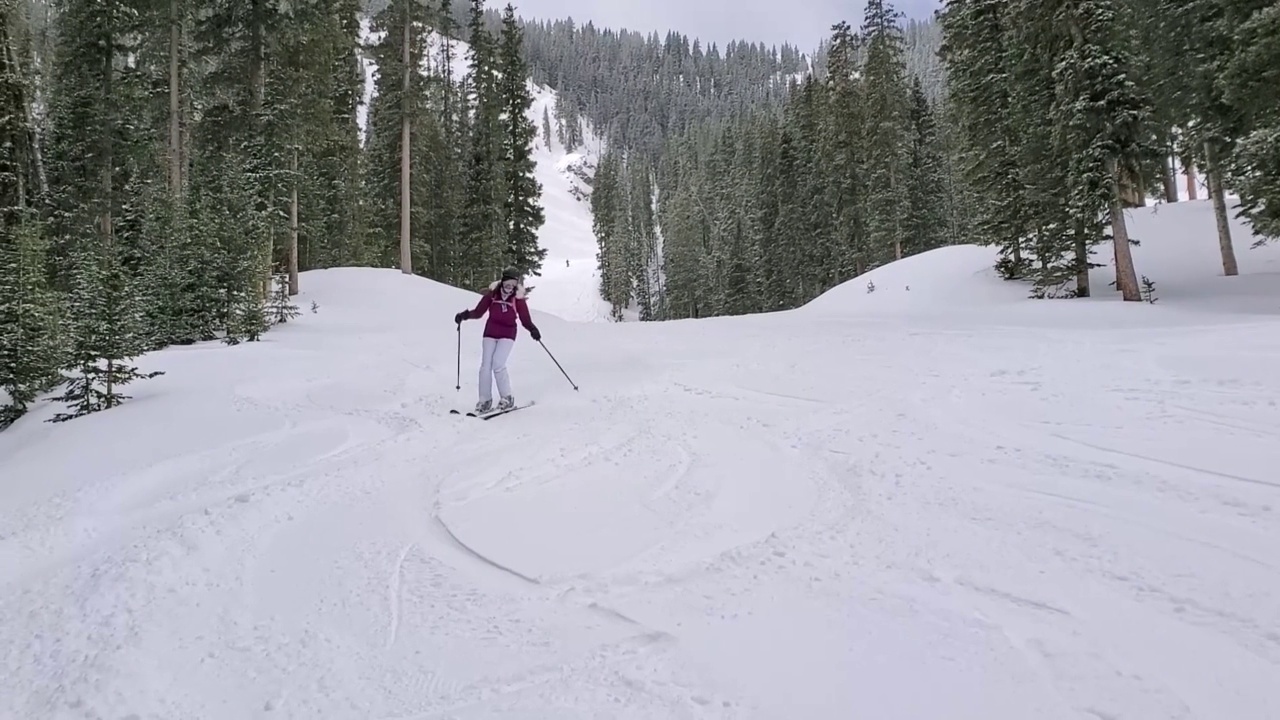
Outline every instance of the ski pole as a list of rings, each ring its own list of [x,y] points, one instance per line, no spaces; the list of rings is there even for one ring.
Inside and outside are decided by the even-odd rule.
[[[460,331],[461,325],[460,321],[457,325],[457,369],[456,390],[460,392],[460,362],[461,340]]]
[[[572,380],[554,356],[541,340],[538,340],[539,343],[547,353],[548,355],[553,361],[573,387],[575,391],[579,390],[578,386],[574,384]]]

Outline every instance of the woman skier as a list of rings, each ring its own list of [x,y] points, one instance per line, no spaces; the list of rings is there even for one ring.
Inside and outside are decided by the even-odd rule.
[[[496,410],[505,410],[514,407],[514,398],[511,391],[506,363],[514,344],[517,332],[517,317],[535,341],[540,341],[541,334],[530,318],[526,300],[526,293],[517,270],[508,267],[503,273],[500,280],[491,284],[474,309],[459,312],[454,319],[459,326],[464,319],[478,319],[488,313],[488,318],[484,329],[482,358],[479,374],[479,401],[476,407],[476,414],[492,411],[492,386],[496,379],[500,400]]]

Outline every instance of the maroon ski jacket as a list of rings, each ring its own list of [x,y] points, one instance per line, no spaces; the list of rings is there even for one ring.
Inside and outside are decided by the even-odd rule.
[[[517,319],[529,331],[536,336],[537,330],[529,315],[524,287],[518,284],[512,296],[503,297],[499,281],[491,284],[474,309],[467,311],[467,319],[478,319],[489,312],[483,335],[486,337],[515,340],[517,332]]]

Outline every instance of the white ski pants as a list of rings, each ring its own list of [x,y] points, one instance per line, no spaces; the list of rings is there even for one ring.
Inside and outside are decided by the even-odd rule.
[[[514,345],[514,339],[483,337],[482,359],[479,374],[479,400],[484,401],[491,401],[493,382],[496,381],[500,397],[511,396],[510,383],[506,363]]]

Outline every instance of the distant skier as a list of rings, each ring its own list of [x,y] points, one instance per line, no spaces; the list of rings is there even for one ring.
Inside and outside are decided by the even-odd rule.
[[[514,344],[517,332],[517,317],[535,341],[540,341],[542,334],[532,322],[527,307],[526,292],[517,270],[509,268],[503,272],[500,280],[491,284],[474,309],[461,311],[455,317],[455,323],[460,325],[464,319],[478,319],[489,312],[483,335],[482,359],[479,374],[479,400],[476,407],[476,413],[486,413],[494,409],[492,403],[492,387],[496,379],[500,399],[497,410],[505,410],[514,406],[515,402],[511,390],[506,363]]]

